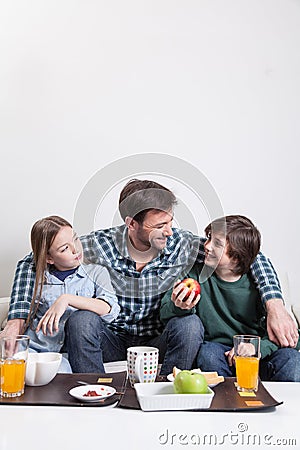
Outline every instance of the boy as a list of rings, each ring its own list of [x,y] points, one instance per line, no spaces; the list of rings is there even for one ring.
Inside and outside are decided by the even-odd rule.
[[[169,291],[162,300],[161,319],[166,321],[175,316],[196,313],[200,318],[204,327],[204,341],[201,345],[195,364],[204,371],[215,371],[226,377],[235,376],[232,337],[236,334],[246,334],[259,335],[261,339],[261,349],[260,376],[262,380],[287,381],[300,381],[300,354],[295,348],[280,348],[268,339],[266,328],[266,314],[257,289],[250,274],[250,267],[260,249],[261,237],[259,232],[252,222],[246,217],[238,215],[231,215],[213,221],[205,230],[207,240],[204,245],[205,251],[205,257],[204,264],[195,264],[188,276],[197,279],[201,285],[201,295],[200,300],[191,310],[179,308],[175,302],[181,300],[186,296],[186,290],[181,282],[175,283],[173,291]],[[186,302],[197,301],[192,293]]]

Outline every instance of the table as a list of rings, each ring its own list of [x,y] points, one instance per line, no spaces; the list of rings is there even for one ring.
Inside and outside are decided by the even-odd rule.
[[[264,382],[265,387],[276,400],[285,402],[274,410],[244,413],[232,412],[199,412],[191,411],[147,412],[110,407],[92,408],[87,407],[41,406],[22,406],[0,405],[0,450],[31,450],[40,447],[44,450],[59,448],[72,450],[93,449],[114,449],[137,450],[215,448],[226,449],[278,448],[293,449],[300,448],[300,433],[298,407],[298,400],[300,396],[300,383],[286,383]]]

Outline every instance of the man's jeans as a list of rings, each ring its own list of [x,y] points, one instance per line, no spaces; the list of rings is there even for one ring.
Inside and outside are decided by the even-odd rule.
[[[104,372],[103,362],[109,362],[127,359],[127,348],[131,346],[139,346],[143,345],[152,346],[159,348],[160,362],[162,363],[161,374],[166,375],[172,372],[173,366],[176,366],[182,369],[191,369],[193,365],[201,343],[203,342],[204,331],[202,323],[196,314],[180,317],[175,317],[169,320],[160,336],[154,337],[133,336],[126,333],[119,333],[117,334],[110,330],[100,316],[92,312],[83,310],[77,310],[71,315],[66,324],[66,340],[68,355],[73,372],[84,372],[93,373]]]
[[[296,349],[288,348],[281,348],[269,355],[260,361],[260,365],[259,374],[262,381],[283,381],[300,382],[300,354]],[[229,377],[235,376],[235,366],[230,367],[228,364],[227,357],[223,354],[227,351],[231,350],[231,347],[215,342],[204,342],[201,346],[197,358],[197,367],[200,367],[204,371],[217,371],[220,376]]]

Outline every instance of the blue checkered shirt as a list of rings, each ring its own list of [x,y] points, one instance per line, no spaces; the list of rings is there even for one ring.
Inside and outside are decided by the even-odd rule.
[[[204,239],[194,235],[191,232],[173,228],[173,235],[168,238],[166,246],[155,259],[145,265],[142,271],[137,271],[135,264],[128,253],[127,244],[127,227],[124,225],[113,228],[95,231],[81,238],[85,256],[89,262],[105,266],[110,274],[112,285],[117,295],[121,310],[118,317],[114,321],[107,325],[116,332],[126,332],[133,335],[146,336],[154,336],[161,333],[162,327],[159,317],[160,304],[163,294],[172,287],[175,281],[182,278],[191,268],[195,262],[204,262]],[[35,273],[31,254],[18,263],[12,292],[9,319],[27,317],[33,290]],[[272,298],[282,298],[279,282],[275,271],[271,263],[261,252],[251,267],[254,280],[258,286],[263,302]]]

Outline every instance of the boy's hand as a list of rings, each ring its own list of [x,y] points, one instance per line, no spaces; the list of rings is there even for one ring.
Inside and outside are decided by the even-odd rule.
[[[196,295],[192,290],[191,294],[187,297],[189,298],[185,299],[189,289],[179,280],[177,280],[174,284],[173,290],[172,294],[171,299],[177,307],[187,310],[191,309],[197,304],[200,299],[200,294]]]
[[[229,366],[233,366],[235,362],[234,361],[234,348],[233,348],[229,351],[225,352],[225,355],[227,358]]]
[[[238,346],[238,355],[244,357],[246,357],[255,356],[256,352],[255,351],[255,346],[251,343],[240,343]]]
[[[242,356],[251,356],[255,355],[255,348],[253,344],[249,343],[243,343],[239,345],[239,355]],[[227,358],[229,366],[233,366],[235,364],[234,355],[234,347],[229,351],[225,352],[225,355]]]

